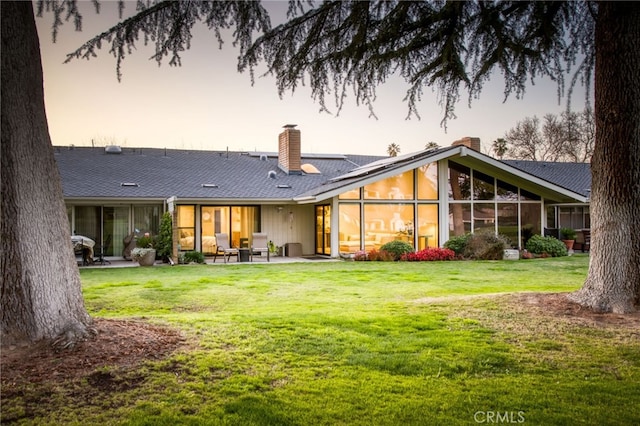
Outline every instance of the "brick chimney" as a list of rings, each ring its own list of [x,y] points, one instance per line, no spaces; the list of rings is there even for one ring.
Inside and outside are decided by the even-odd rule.
[[[279,148],[278,163],[280,168],[288,174],[302,174],[301,165],[301,132],[297,129],[295,124],[288,124],[284,126],[284,131],[279,134]]]
[[[464,137],[464,138],[457,140],[452,143],[452,146],[456,146],[463,145],[468,147],[476,151],[480,152],[481,150],[480,138],[474,137]]]

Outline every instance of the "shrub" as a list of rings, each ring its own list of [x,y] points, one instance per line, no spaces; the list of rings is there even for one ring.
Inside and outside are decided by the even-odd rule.
[[[510,246],[509,239],[501,235],[497,235],[492,232],[480,232],[475,234],[471,234],[467,241],[464,253],[465,258],[481,260],[500,260],[503,258],[504,250]]]
[[[554,257],[566,256],[568,253],[565,244],[559,240],[551,236],[544,237],[540,235],[533,235],[526,244],[526,250],[532,253],[540,255],[548,255]]]
[[[183,259],[184,263],[196,263],[200,264],[205,263],[205,259],[203,253],[202,253],[198,251],[190,251],[183,254]]]
[[[160,229],[157,237],[156,244],[157,255],[164,259],[171,257],[172,253],[172,218],[170,212],[165,212],[162,217],[160,225]]]
[[[471,233],[468,233],[463,235],[451,237],[446,243],[445,241],[444,247],[451,250],[455,252],[455,254],[461,256],[464,254],[468,241],[471,237]]]
[[[407,253],[402,256],[401,260],[410,261],[438,261],[453,260],[457,257],[453,250],[446,248],[433,248],[429,247],[424,249],[417,252]]]
[[[391,253],[384,250],[380,250],[372,249],[367,255],[368,260],[373,261],[393,261],[395,260],[395,256]]]
[[[398,240],[388,242],[380,247],[380,252],[384,251],[392,255],[393,260],[400,260],[403,254],[409,253],[415,251],[412,245],[406,242]]]

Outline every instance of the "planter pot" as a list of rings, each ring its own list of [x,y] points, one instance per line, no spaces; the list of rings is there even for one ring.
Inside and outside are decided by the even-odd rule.
[[[565,245],[567,248],[567,250],[572,250],[575,242],[575,240],[562,240]]]
[[[141,265],[139,266],[153,266],[155,262],[156,254],[156,250],[152,249],[148,251],[148,252],[141,256],[137,256],[135,260]]]

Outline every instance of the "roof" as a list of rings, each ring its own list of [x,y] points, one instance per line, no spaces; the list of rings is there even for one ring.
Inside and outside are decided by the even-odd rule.
[[[182,200],[211,200],[246,203],[295,201],[301,203],[322,201],[348,190],[413,169],[419,166],[444,159],[449,159],[485,172],[559,202],[588,202],[591,179],[589,163],[559,163],[513,160],[498,160],[464,146],[451,146],[392,157],[362,155],[302,154],[302,163],[311,163],[320,173],[288,174],[279,168],[277,153],[265,152],[209,151],[145,148],[123,148],[111,149],[88,147],[55,147],[55,156],[62,178],[64,196],[68,199],[112,199],[163,200],[175,196]]]
[[[108,150],[101,147],[54,147],[55,157],[61,174],[64,195],[66,199],[83,198],[106,198],[165,199],[174,195],[181,199],[205,199],[240,200],[244,201],[289,200],[320,185],[327,180],[383,157],[378,156],[358,155],[302,155],[302,163],[312,163],[321,174],[288,175],[278,167],[277,153],[259,153],[141,148],[127,148]]]
[[[505,164],[519,169],[550,182],[568,189],[586,197],[590,197],[591,179],[591,174],[590,163],[547,162],[516,160],[502,160]]]

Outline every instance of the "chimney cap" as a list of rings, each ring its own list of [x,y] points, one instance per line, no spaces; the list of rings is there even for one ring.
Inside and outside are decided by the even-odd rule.
[[[290,129],[294,128],[298,125],[296,124],[285,124],[283,127],[283,128]]]

